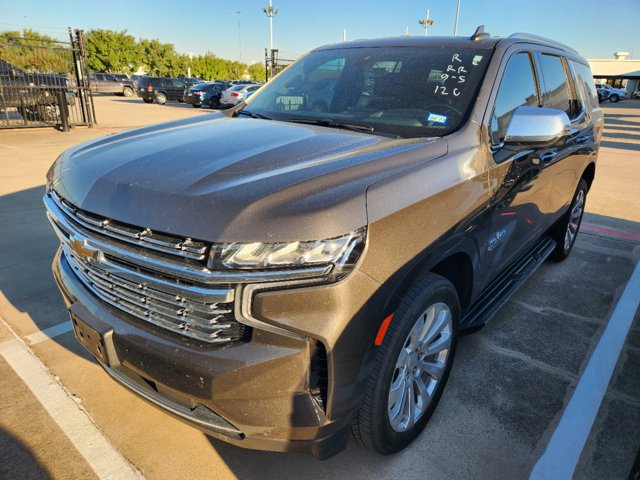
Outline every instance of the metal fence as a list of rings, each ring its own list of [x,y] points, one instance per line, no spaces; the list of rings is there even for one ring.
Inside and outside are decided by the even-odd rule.
[[[65,131],[74,126],[93,126],[96,122],[92,96],[88,86],[86,63],[82,31],[69,29],[69,41],[46,40],[39,38],[28,38],[8,32],[0,35],[0,129],[51,126]]]
[[[279,73],[291,64],[296,60],[287,58],[281,58],[278,49],[273,49],[269,51],[269,49],[265,49],[265,58],[266,80],[267,82],[269,80]],[[288,55],[294,57],[298,55]]]

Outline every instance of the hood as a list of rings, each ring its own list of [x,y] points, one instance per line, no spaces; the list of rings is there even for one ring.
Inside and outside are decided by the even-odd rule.
[[[50,180],[59,194],[81,209],[136,226],[206,241],[280,241],[328,238],[350,232],[367,224],[365,192],[369,185],[414,163],[443,155],[446,151],[445,140],[394,140],[384,137],[313,126],[247,118],[229,118],[220,113],[120,133],[78,146],[64,153],[50,170]]]

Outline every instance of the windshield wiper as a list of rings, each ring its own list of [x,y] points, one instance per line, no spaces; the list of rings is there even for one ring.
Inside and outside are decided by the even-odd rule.
[[[261,114],[243,109],[236,112],[235,113],[236,116],[241,114],[249,116],[252,118],[261,119],[272,120],[271,118]]]
[[[324,119],[319,119],[291,118],[285,121],[295,123],[299,123],[303,124],[316,125],[332,128],[336,128],[368,133],[373,133],[374,129],[373,127],[361,125],[338,122],[334,120]]]

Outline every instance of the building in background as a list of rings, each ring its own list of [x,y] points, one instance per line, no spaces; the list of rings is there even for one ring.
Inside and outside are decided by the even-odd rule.
[[[627,92],[627,98],[632,98],[635,92],[640,90],[640,59],[628,59],[630,53],[621,51],[614,53],[614,58],[610,59],[588,59],[594,78],[597,83],[606,83],[616,88],[625,89]]]

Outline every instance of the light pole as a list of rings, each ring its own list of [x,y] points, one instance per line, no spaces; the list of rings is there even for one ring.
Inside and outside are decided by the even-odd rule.
[[[428,28],[436,22],[434,20],[429,18],[429,9],[427,9],[426,12],[426,18],[424,19],[419,20],[419,24],[422,25],[425,30],[424,36],[428,36]]]
[[[242,63],[242,50],[241,29],[241,11],[236,11],[238,22],[238,30],[239,50],[239,62]]]
[[[458,25],[460,6],[460,0],[457,0],[456,14],[455,19],[454,32],[454,36],[457,36]]]
[[[273,17],[277,14],[279,13],[279,9],[274,9],[272,5],[272,0],[269,0],[269,7],[267,8],[262,8],[262,11],[268,16],[269,20],[270,42],[270,50],[274,49],[273,48]]]

